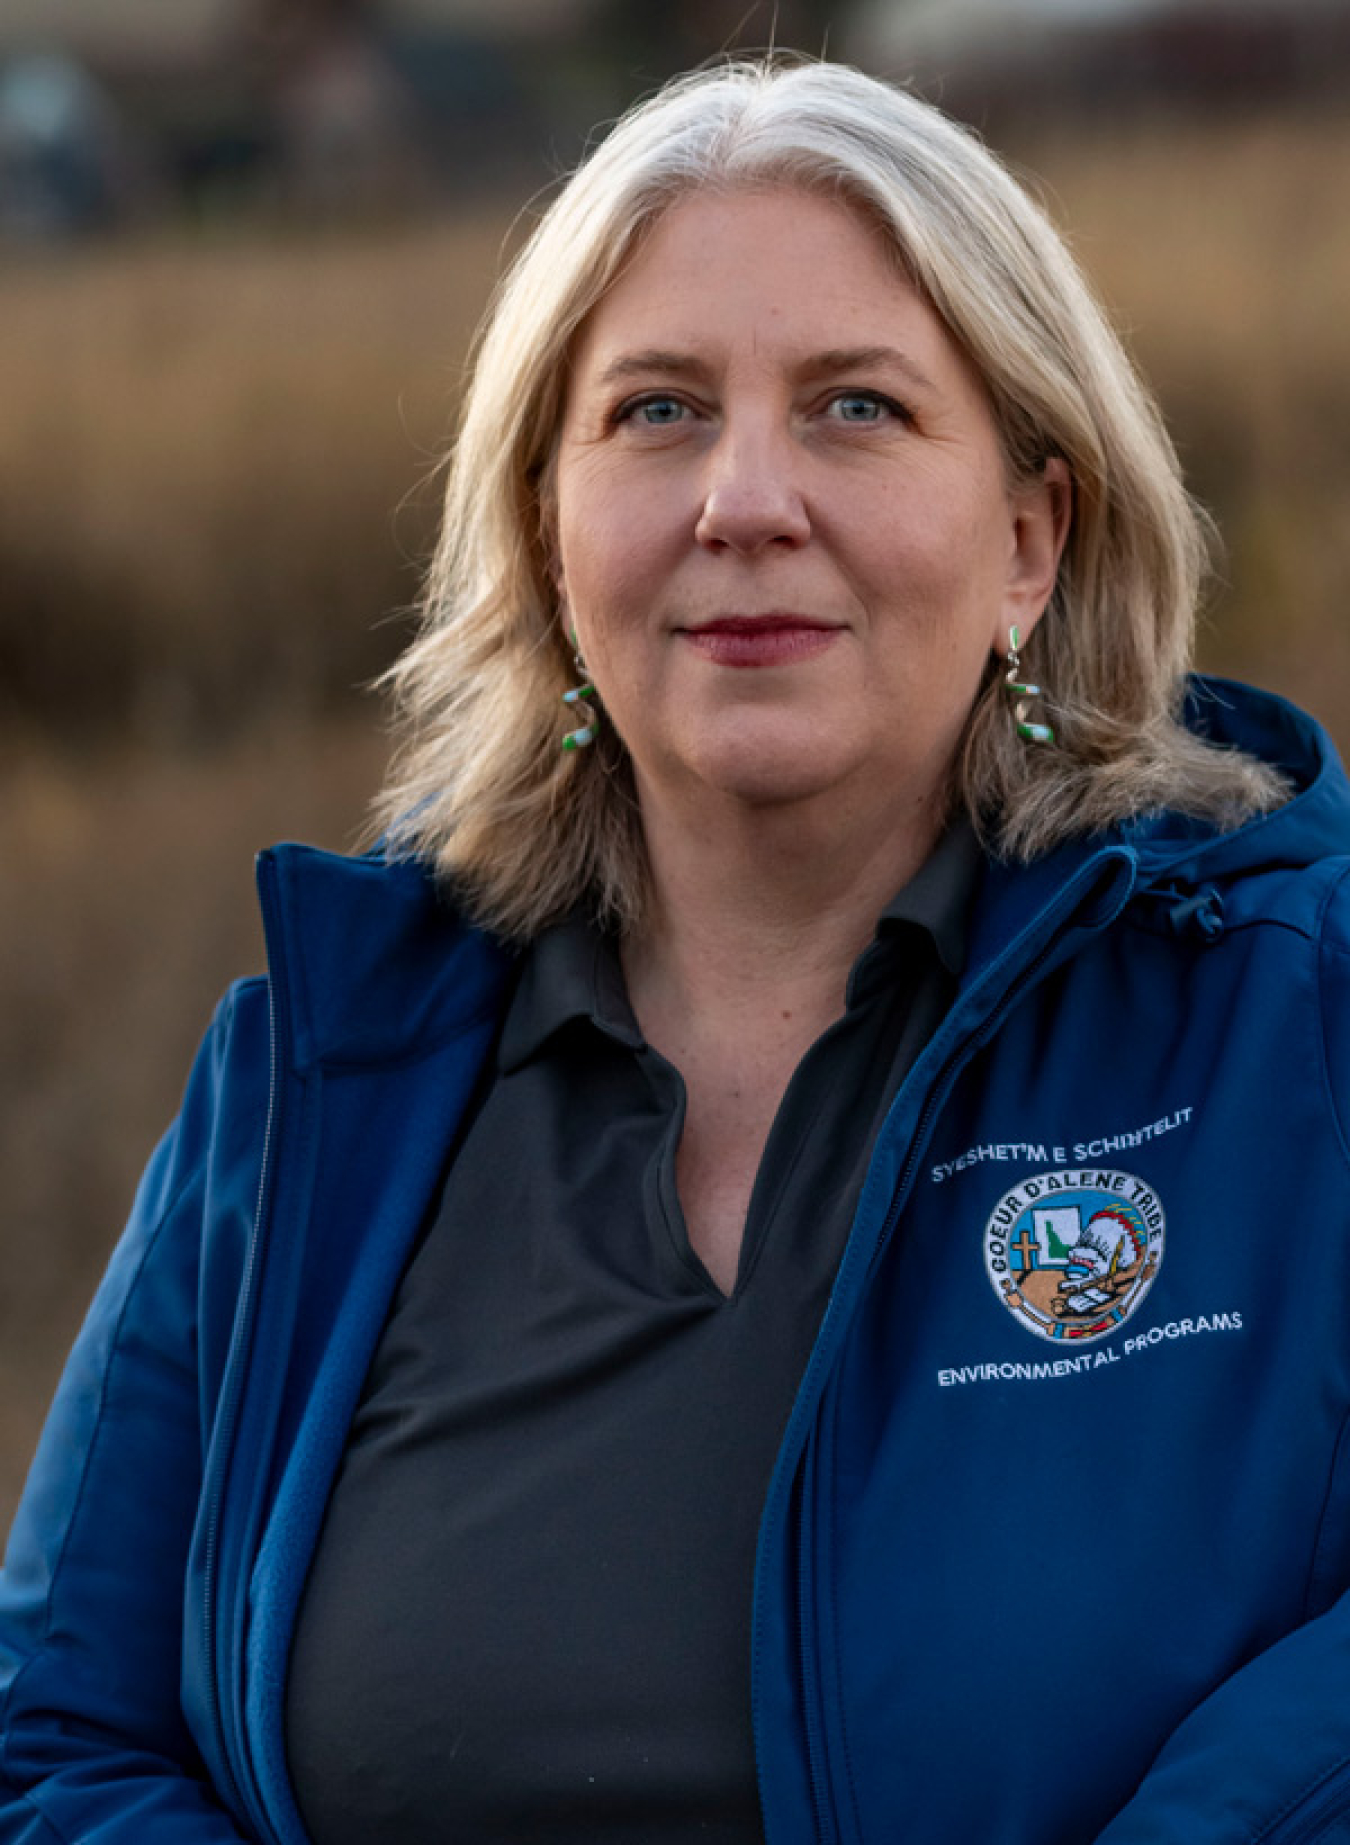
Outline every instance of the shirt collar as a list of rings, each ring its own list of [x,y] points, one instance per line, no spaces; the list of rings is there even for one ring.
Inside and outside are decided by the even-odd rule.
[[[645,1044],[628,999],[616,943],[580,909],[541,933],[523,956],[520,976],[505,1019],[497,1051],[498,1070],[507,1074],[530,1060],[554,1034],[577,1019],[586,1021],[635,1051]]]
[[[629,1003],[616,941],[579,910],[539,934],[523,958],[520,977],[504,1022],[497,1053],[498,1071],[509,1074],[537,1055],[554,1035],[576,1020],[588,1022],[613,1040],[636,1051],[646,1044]],[[971,913],[986,859],[968,821],[962,816],[952,823],[921,868],[884,908],[874,937],[855,962],[848,982],[846,1002],[850,1008],[870,998],[891,976],[898,954],[932,952],[951,976],[959,977],[966,963]]]
[[[960,978],[968,957],[971,914],[986,863],[985,854],[966,815],[955,818],[920,869],[883,910],[878,926],[878,939],[904,923],[920,928],[930,934],[940,960],[950,974]]]

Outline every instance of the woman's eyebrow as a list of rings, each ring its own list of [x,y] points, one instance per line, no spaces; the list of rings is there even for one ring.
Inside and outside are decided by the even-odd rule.
[[[664,349],[648,349],[619,356],[601,370],[598,376],[599,383],[606,385],[636,376],[684,377],[704,370],[692,355]]]
[[[796,368],[801,377],[814,378],[881,369],[901,374],[920,390],[935,390],[932,379],[903,351],[885,344],[827,349],[810,355]],[[634,377],[684,378],[702,373],[706,369],[692,353],[658,347],[619,355],[601,370],[597,380],[603,387]]]
[[[832,376],[857,371],[873,371],[882,369],[900,373],[919,389],[935,390],[934,382],[908,355],[899,349],[884,345],[867,346],[829,349],[812,355],[800,368],[804,376]]]

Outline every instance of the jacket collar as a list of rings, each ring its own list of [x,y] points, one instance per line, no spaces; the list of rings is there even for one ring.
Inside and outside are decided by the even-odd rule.
[[[353,858],[286,843],[260,855],[257,872],[278,1027],[286,1034],[297,1069],[319,1064],[379,1064],[428,1055],[480,1019],[497,1011],[515,957],[502,943],[464,921],[444,899],[420,862],[389,860],[379,853]]]

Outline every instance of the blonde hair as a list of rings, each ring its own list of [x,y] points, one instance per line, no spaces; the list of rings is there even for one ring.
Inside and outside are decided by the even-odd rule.
[[[549,487],[573,337],[662,211],[697,189],[792,186],[839,198],[861,210],[984,376],[1012,479],[1027,478],[1062,456],[1074,479],[1074,517],[1053,598],[1023,653],[1023,674],[1045,686],[1057,747],[1028,747],[1016,737],[1001,699],[995,660],[972,710],[953,788],[993,851],[1030,859],[1066,840],[1166,807],[1228,826],[1282,798],[1281,780],[1242,753],[1209,747],[1183,728],[1179,711],[1207,552],[1205,523],[1188,497],[1162,420],[1054,227],[977,137],[913,96],[841,65],[768,60],[731,64],[677,80],[623,119],[566,184],[503,281],[482,330],[447,485],[443,530],[424,592],[422,633],[390,673],[405,737],[378,809],[396,850],[423,855],[480,922],[522,940],[582,901],[620,930],[641,919],[647,867],[629,760],[622,742],[604,721],[592,749],[564,755],[562,693],[575,678],[553,591],[548,531]]]

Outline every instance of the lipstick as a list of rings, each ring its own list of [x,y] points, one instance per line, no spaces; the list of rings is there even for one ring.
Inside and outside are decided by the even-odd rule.
[[[758,616],[729,616],[680,631],[682,638],[711,663],[736,668],[766,667],[793,663],[815,657],[829,648],[842,629],[795,614],[775,613]]]

